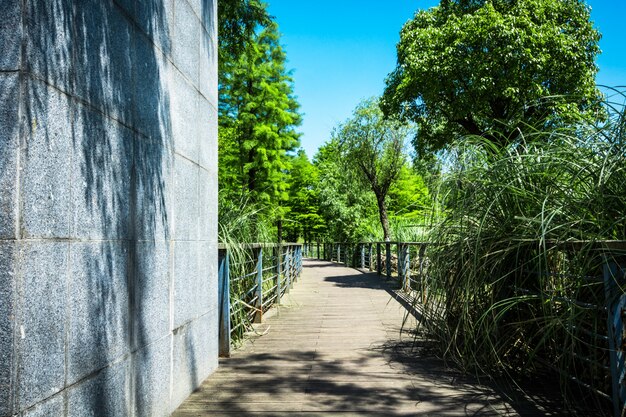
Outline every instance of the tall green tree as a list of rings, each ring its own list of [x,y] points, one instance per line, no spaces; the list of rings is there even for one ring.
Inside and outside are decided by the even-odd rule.
[[[221,189],[228,192],[250,193],[254,201],[269,205],[279,204],[287,198],[286,177],[289,170],[289,154],[299,146],[299,135],[295,130],[301,119],[298,110],[299,106],[293,94],[293,84],[291,76],[285,68],[286,56],[279,42],[278,27],[273,21],[252,35],[238,55],[223,63],[219,89],[220,161],[222,165],[220,183]]]
[[[346,170],[338,139],[334,137],[321,146],[316,154],[313,162],[318,172],[318,180],[316,187],[319,199],[320,213],[326,226],[326,238],[332,241],[345,242],[352,242],[361,241],[376,235],[375,231],[371,229],[371,219],[377,215],[376,204],[373,194],[363,190],[363,183],[353,170]]]
[[[287,210],[284,223],[285,239],[289,241],[297,241],[301,238],[308,241],[321,236],[325,233],[326,229],[324,220],[320,213],[319,191],[318,187],[319,179],[319,173],[317,167],[310,162],[304,150],[300,149],[297,154],[293,159],[291,165],[289,185],[289,197],[285,205]]]
[[[590,20],[590,10],[583,0],[442,0],[439,6],[418,13],[402,28],[400,41],[397,46],[398,61],[396,69],[389,75],[382,105],[386,115],[394,115],[417,122],[420,131],[415,144],[420,155],[441,149],[460,135],[483,135],[504,146],[527,124],[553,125],[593,116],[600,94],[595,85],[596,59],[600,36]]]
[[[383,236],[386,241],[390,239],[389,219],[386,199],[391,186],[396,182],[403,167],[406,163],[405,146],[407,140],[412,133],[412,129],[407,125],[391,119],[385,119],[379,105],[379,99],[373,98],[364,101],[357,106],[352,117],[342,124],[334,133],[339,142],[340,151],[348,169],[352,168],[358,172],[361,180],[373,193],[376,199],[380,221],[383,231]]]

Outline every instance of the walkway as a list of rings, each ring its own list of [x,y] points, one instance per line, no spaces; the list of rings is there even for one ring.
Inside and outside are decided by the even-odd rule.
[[[173,416],[329,416],[446,416],[547,415],[536,410],[517,411],[506,403],[490,388],[470,383],[429,355],[426,348],[413,344],[411,335],[399,333],[407,310],[392,297],[393,286],[374,273],[364,273],[328,262],[307,260],[304,264],[303,276],[283,301],[284,305],[258,329],[262,335],[247,342],[228,359],[220,360],[220,368],[177,411]]]

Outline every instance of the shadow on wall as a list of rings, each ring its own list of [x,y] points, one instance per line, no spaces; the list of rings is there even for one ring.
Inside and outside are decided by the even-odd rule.
[[[196,357],[202,338],[195,327],[198,316],[188,317],[184,324],[171,329],[170,316],[177,294],[170,290],[176,275],[172,252],[176,246],[173,220],[179,189],[174,182],[175,160],[181,143],[194,142],[211,134],[208,126],[198,127],[209,133],[195,137],[176,137],[174,124],[182,116],[180,107],[173,106],[181,82],[207,97],[215,80],[201,80],[185,72],[186,47],[199,51],[198,61],[210,66],[216,52],[205,32],[199,32],[201,48],[180,43],[188,23],[175,20],[176,12],[190,11],[211,28],[216,8],[211,0],[154,0],[148,1],[52,0],[26,2],[26,72],[21,81],[25,106],[22,119],[23,135],[21,150],[21,238],[30,239],[20,249],[21,266],[17,325],[14,338],[17,342],[15,408],[18,412],[37,404],[36,411],[56,416],[65,406],[67,415],[126,415],[132,406],[137,415],[169,415],[172,378],[170,369],[185,368],[189,382],[181,385],[196,387],[210,360]],[[196,251],[194,274],[200,275],[200,251]],[[205,121],[208,116],[192,115],[192,122]],[[66,388],[66,402],[56,393]],[[198,189],[192,190],[191,198],[199,200]]]

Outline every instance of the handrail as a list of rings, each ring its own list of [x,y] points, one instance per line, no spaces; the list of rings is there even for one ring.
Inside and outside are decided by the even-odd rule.
[[[272,307],[279,304],[281,299],[291,288],[302,272],[302,244],[296,243],[255,243],[237,245],[237,249],[244,249],[247,259],[232,259],[230,250],[232,246],[221,244],[218,249],[219,317],[219,356],[229,357],[234,330],[241,334],[251,328],[252,322],[258,323],[262,321],[264,313]]]

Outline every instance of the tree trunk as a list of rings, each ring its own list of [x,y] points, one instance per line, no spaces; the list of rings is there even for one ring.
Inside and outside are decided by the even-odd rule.
[[[377,200],[381,225],[383,229],[384,241],[390,241],[389,222],[387,212],[385,201],[385,197],[377,194]]]

